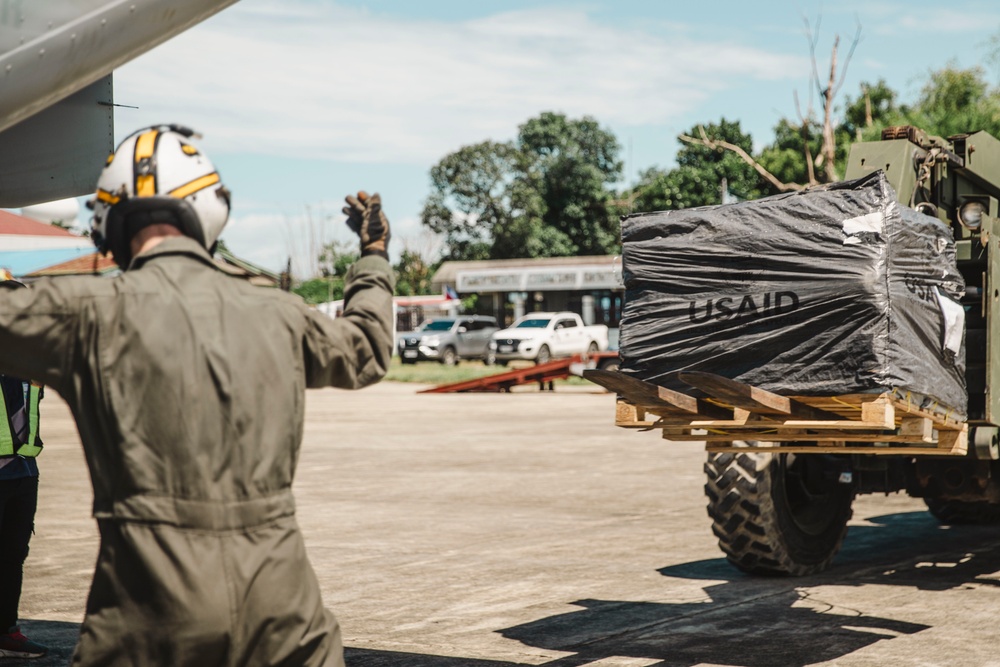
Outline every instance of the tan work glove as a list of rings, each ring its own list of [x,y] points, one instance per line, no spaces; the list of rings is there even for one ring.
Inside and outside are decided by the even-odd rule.
[[[361,243],[361,257],[374,254],[388,259],[388,244],[391,234],[388,220],[382,211],[380,196],[376,193],[370,196],[362,190],[356,196],[348,195],[345,199],[348,205],[342,209],[347,218],[346,223],[352,231],[359,235]]]

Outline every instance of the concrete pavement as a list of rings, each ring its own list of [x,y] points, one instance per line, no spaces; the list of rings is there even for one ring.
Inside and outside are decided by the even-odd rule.
[[[801,579],[744,577],[720,558],[704,507],[701,446],[663,442],[656,432],[643,433],[614,428],[614,397],[586,386],[559,387],[556,392],[521,391],[508,394],[417,395],[415,385],[386,383],[358,392],[327,390],[310,392],[304,445],[296,486],[300,520],[326,602],[343,625],[350,667],[648,666],[909,665],[1000,666],[1000,640],[994,628],[1000,604],[1000,529],[940,528],[919,501],[896,495],[859,497],[846,545],[829,573]],[[89,481],[72,420],[64,404],[52,394],[43,402],[41,498],[21,609],[28,634],[53,646],[53,655],[30,665],[66,664],[82,614],[97,547]]]

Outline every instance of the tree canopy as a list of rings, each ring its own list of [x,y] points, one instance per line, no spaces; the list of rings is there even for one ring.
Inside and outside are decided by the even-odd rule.
[[[823,161],[822,126],[814,117],[795,120],[785,117],[775,125],[773,141],[754,152],[752,138],[741,130],[738,121],[722,120],[697,126],[681,137],[676,166],[669,169],[649,169],[641,174],[638,183],[623,197],[632,202],[632,210],[639,211],[675,209],[722,203],[722,185],[728,185],[728,194],[747,199],[772,194],[783,189],[796,189],[828,179],[831,172],[820,169]],[[861,140],[877,140],[885,127],[911,124],[932,135],[944,137],[984,130],[1000,138],[1000,89],[988,83],[982,68],[960,69],[950,65],[929,74],[918,98],[911,104],[899,104],[898,96],[884,80],[861,84],[857,97],[845,96],[832,129],[836,141],[834,174],[843,174],[851,143]]]
[[[359,257],[356,251],[351,249],[346,244],[335,242],[325,244],[319,254],[318,261],[320,275],[301,282],[292,288],[292,292],[300,296],[307,304],[318,304],[342,299],[344,295],[344,282],[348,269]]]
[[[447,258],[458,260],[603,254],[613,252],[618,242],[614,186],[621,178],[620,146],[615,136],[591,118],[571,119],[562,114],[547,112],[522,124],[516,140],[502,143],[488,141],[461,148],[445,157],[431,169],[432,191],[421,214],[423,224],[445,237]]]
[[[575,119],[550,111],[522,123],[515,140],[508,142],[487,141],[463,147],[441,159],[431,170],[431,192],[422,211],[422,223],[445,238],[445,259],[472,260],[619,253],[618,216],[624,213],[717,205],[727,198],[751,199],[843,177],[851,142],[878,139],[885,126],[914,125],[933,135],[944,137],[983,129],[1000,138],[1000,89],[989,83],[983,69],[947,66],[929,73],[917,99],[905,104],[885,80],[862,83],[856,93],[833,98],[825,88],[818,92],[825,105],[822,121],[811,112],[779,119],[769,143],[757,143],[732,117],[699,124],[680,136],[675,166],[645,168],[634,185],[621,191],[622,168],[619,140],[590,116]],[[413,267],[412,256],[400,264]]]
[[[638,184],[631,193],[632,211],[669,210],[718,204],[723,200],[723,188],[740,199],[753,199],[772,192],[751,166],[731,150],[717,150],[703,145],[682,143],[677,154],[677,167],[667,170],[652,168],[642,173]],[[694,127],[688,134],[695,135],[701,133],[737,146],[749,153],[753,152],[752,137],[741,129],[739,121],[729,121],[724,118],[717,122]]]

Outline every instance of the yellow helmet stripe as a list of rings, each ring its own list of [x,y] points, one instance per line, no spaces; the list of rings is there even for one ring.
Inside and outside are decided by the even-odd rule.
[[[145,197],[154,196],[156,193],[154,176],[150,175],[141,175],[136,178],[136,196],[141,197]]]
[[[134,151],[135,162],[152,157],[155,147],[155,140],[160,131],[153,129],[142,134],[137,138]]]
[[[109,192],[105,190],[99,189],[96,194],[96,198],[100,201],[113,205],[117,204],[120,201],[120,197],[116,196]]]
[[[159,130],[155,129],[151,129],[138,137],[135,144],[134,155],[134,161],[137,166],[142,161],[151,158],[154,153],[156,145],[156,140],[159,134]],[[141,175],[137,173],[135,179],[135,195],[141,197],[154,196],[156,192],[155,174],[143,174]]]
[[[211,186],[219,182],[220,178],[218,172],[216,172],[203,176],[179,187],[172,190],[169,194],[174,197],[180,198],[184,198],[201,190]]]

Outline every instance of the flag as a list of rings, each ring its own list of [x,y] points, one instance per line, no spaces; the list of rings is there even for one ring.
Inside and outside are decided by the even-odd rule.
[[[446,300],[457,300],[459,297],[456,291],[451,286],[447,285],[444,288],[444,296]]]

